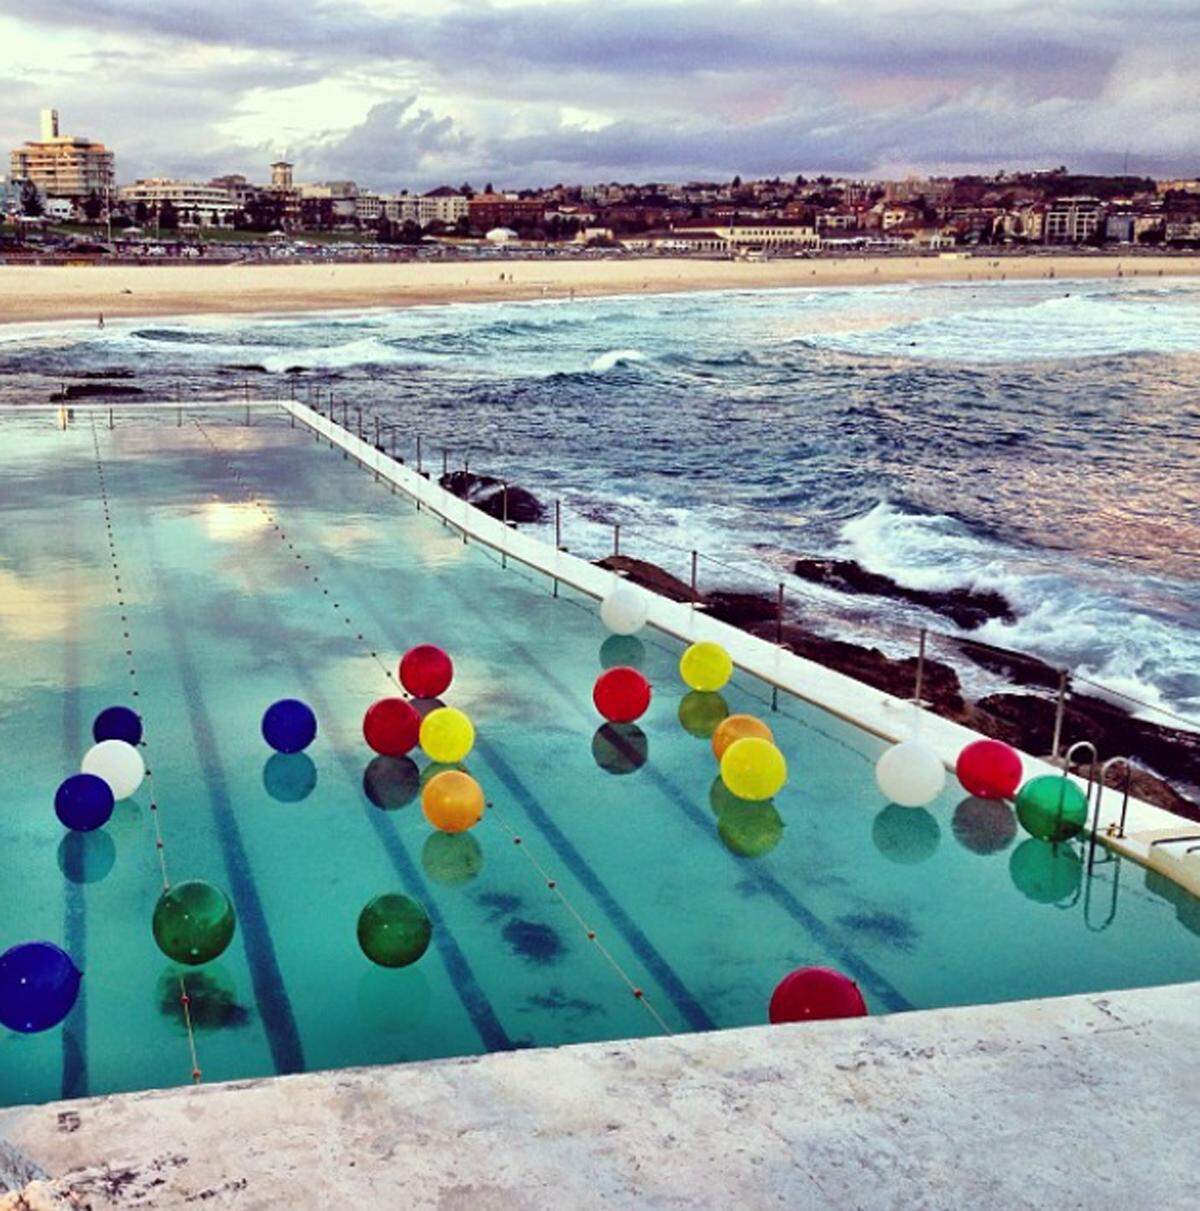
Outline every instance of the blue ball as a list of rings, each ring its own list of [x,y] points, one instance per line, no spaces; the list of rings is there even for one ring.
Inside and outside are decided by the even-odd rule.
[[[46,1030],[59,1024],[73,1008],[79,992],[81,974],[67,953],[52,942],[37,941],[18,944],[0,955],[0,1023],[12,1030],[26,1034]]]
[[[267,743],[275,750],[282,753],[297,753],[306,748],[316,735],[317,723],[315,715],[308,705],[296,699],[283,699],[272,704],[264,714],[262,722],[262,733]]]
[[[114,809],[114,794],[108,783],[98,776],[86,772],[68,777],[60,785],[55,796],[55,810],[61,822],[69,829],[85,832],[100,828],[110,819]]]
[[[136,746],[141,740],[143,733],[142,723],[139,715],[130,708],[122,706],[112,706],[103,710],[95,719],[93,725],[93,737],[97,743],[110,739],[117,739]]]

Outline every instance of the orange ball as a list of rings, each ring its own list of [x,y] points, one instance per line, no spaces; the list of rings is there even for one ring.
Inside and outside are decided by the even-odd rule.
[[[728,716],[719,723],[711,738],[712,751],[719,762],[726,749],[737,740],[750,737],[763,739],[773,743],[775,739],[770,728],[760,720],[753,716],[745,714],[734,714]]]
[[[446,770],[434,776],[425,786],[422,793],[422,810],[428,821],[437,829],[446,833],[458,833],[470,830],[482,817],[485,805],[484,794],[478,782],[467,773],[457,770]]]

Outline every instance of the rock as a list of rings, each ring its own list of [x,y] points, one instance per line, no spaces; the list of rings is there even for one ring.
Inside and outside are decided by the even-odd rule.
[[[546,519],[547,509],[531,492],[517,485],[509,484],[506,490],[502,481],[490,476],[481,476],[465,471],[454,471],[440,476],[438,483],[445,489],[493,517],[520,523],[540,522]]]
[[[1008,681],[1020,686],[1041,687],[1057,690],[1061,675],[1060,670],[1037,658],[972,639],[951,637],[966,657],[979,666],[1003,677]]]
[[[793,565],[794,573],[804,579],[844,593],[863,594],[901,601],[922,607],[949,618],[965,630],[974,629],[991,620],[1016,621],[1016,614],[1009,602],[998,591],[963,588],[944,590],[927,590],[903,586],[890,577],[869,571],[853,560],[800,558]]]
[[[124,368],[115,368],[107,370],[87,370],[60,372],[62,377],[69,378],[92,380],[101,379],[131,379],[135,377],[135,373],[132,369]]]
[[[223,370],[245,372],[264,373],[268,372],[264,366],[260,364],[250,363],[230,363],[219,366]]]
[[[637,584],[673,601],[684,602],[701,601],[701,596],[693,593],[689,585],[652,563],[623,555],[612,555],[596,561],[597,566],[621,573],[631,582]]]
[[[86,397],[116,397],[145,395],[144,390],[138,387],[106,382],[85,382],[66,385],[64,390],[50,395],[50,402],[61,402]]]
[[[708,594],[705,599],[706,612],[723,621],[743,629],[752,629],[768,622],[775,624],[778,619],[778,601],[762,594],[716,590]]]

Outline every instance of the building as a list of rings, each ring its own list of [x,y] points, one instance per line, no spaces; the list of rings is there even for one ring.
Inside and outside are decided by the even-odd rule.
[[[776,220],[749,221],[743,220],[720,226],[715,228],[730,250],[763,250],[805,248],[815,249],[820,246],[820,239],[814,227],[806,224],[786,223]],[[711,233],[714,229],[712,225],[691,224],[680,224],[673,229],[676,235],[688,235],[698,232]]]
[[[169,203],[180,222],[208,226],[228,226],[239,206],[228,189],[214,184],[164,178],[147,178],[121,188],[120,197],[128,210],[142,204],[151,215],[161,216],[164,207]]]
[[[103,145],[85,138],[60,134],[57,110],[47,109],[41,113],[41,139],[25,143],[10,153],[10,176],[15,181],[31,181],[46,198],[60,197],[81,200],[93,193],[102,196],[110,195],[115,185],[114,154]]]
[[[271,188],[278,190],[291,190],[293,186],[293,163],[281,160],[270,164],[271,174]]]
[[[520,198],[515,195],[492,193],[481,193],[471,198],[468,204],[469,221],[473,231],[485,232],[497,227],[520,228],[543,224],[545,218],[546,204],[539,198]]]
[[[1089,197],[1061,198],[1046,207],[1044,222],[1044,241],[1048,244],[1076,244],[1086,242],[1094,238],[1103,221],[1104,211],[1098,199]]]
[[[423,228],[435,222],[452,226],[469,215],[469,202],[465,195],[447,186],[441,186],[415,199],[415,221]]]

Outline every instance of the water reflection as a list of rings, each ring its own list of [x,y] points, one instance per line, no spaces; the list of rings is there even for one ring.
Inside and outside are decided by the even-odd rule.
[[[689,734],[701,739],[710,739],[721,721],[729,715],[729,707],[723,696],[717,692],[690,691],[681,699],[678,711],[678,718],[681,725]]]
[[[592,755],[598,767],[608,773],[616,775],[625,775],[640,769],[648,760],[648,738],[639,726],[633,723],[621,724],[607,723],[598,728],[592,739]]]
[[[779,843],[783,836],[784,822],[772,801],[752,802],[738,800],[720,812],[718,819],[718,833],[725,846],[738,857],[759,858],[771,852]]]
[[[419,774],[419,785],[422,790],[433,777],[443,772],[454,771],[470,773],[465,764],[458,763],[429,762]],[[407,757],[399,760],[409,760]]]
[[[1072,900],[1079,895],[1082,879],[1082,862],[1074,850],[1065,845],[1029,838],[1016,847],[1010,858],[1009,871],[1013,884],[1027,898],[1040,904],[1059,904]]]
[[[356,998],[359,1014],[366,1025],[376,1032],[387,1034],[401,1034],[416,1028],[427,1016],[431,1001],[431,990],[428,979],[418,965],[399,968],[386,968],[372,964],[359,979]]]
[[[396,810],[412,802],[419,792],[421,785],[421,774],[415,762],[411,758],[380,755],[371,760],[364,771],[363,788],[367,798],[375,806],[383,810]]]
[[[57,851],[57,860],[61,872],[71,882],[77,884],[93,884],[105,879],[115,864],[116,849],[111,836],[103,828],[88,832],[68,831],[60,842]]]
[[[640,669],[644,666],[646,654],[644,643],[635,635],[614,635],[609,636],[601,645],[599,655],[601,666],[605,669],[617,667],[629,667]]]
[[[317,785],[317,770],[312,760],[306,752],[288,753],[276,752],[265,762],[262,774],[264,788],[270,797],[281,803],[297,803],[308,797]]]
[[[444,701],[438,698],[422,698],[414,697],[409,699],[410,703],[417,712],[421,719],[423,719],[434,710],[445,706]]]
[[[484,866],[484,853],[476,837],[470,833],[449,834],[435,831],[428,836],[422,850],[421,861],[426,875],[436,883],[449,887],[461,886],[476,878]]]
[[[1015,838],[1017,829],[1014,813],[1007,803],[999,800],[990,800],[969,796],[959,802],[952,819],[952,830],[956,840],[967,850],[980,855],[989,855],[1007,848]]]
[[[172,1022],[179,1032],[186,1033],[187,1028],[180,999],[181,995],[180,977],[182,976],[189,1002],[188,1009],[193,1028],[199,1032],[210,1032],[222,1029],[244,1027],[251,1019],[251,1010],[238,1002],[236,986],[232,975],[224,964],[216,962],[205,966],[203,970],[185,969],[170,965],[163,969],[156,986],[156,998],[160,1013]]]
[[[922,808],[909,808],[891,803],[876,815],[872,827],[872,840],[879,853],[890,862],[902,865],[915,865],[928,860],[938,848],[941,835],[940,827],[931,813]]]

